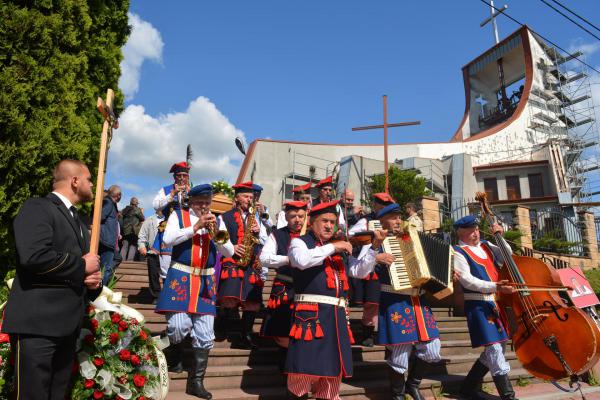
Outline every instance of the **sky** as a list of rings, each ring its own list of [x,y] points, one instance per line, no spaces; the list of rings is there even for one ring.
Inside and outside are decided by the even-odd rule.
[[[173,181],[168,169],[172,163],[184,159],[186,146],[190,142],[194,150],[192,179],[195,184],[222,179],[234,183],[243,157],[234,144],[235,137],[240,137],[248,144],[258,138],[336,143],[381,143],[383,135],[379,131],[351,132],[352,126],[382,124],[382,95],[388,95],[388,122],[421,120],[421,126],[390,129],[390,142],[395,143],[409,142],[447,141],[457,129],[465,108],[461,67],[494,44],[491,25],[478,26],[490,13],[489,7],[479,0],[441,1],[275,0],[183,1],[132,0],[129,15],[132,32],[124,48],[119,85],[126,96],[125,110],[120,114],[120,128],[115,132],[109,153],[107,183],[121,185],[123,192],[120,208],[124,207],[132,196],[137,196],[147,215],[151,212],[151,200],[161,187]],[[567,50],[584,49],[586,61],[600,70],[600,41],[582,30],[548,7],[540,0],[496,0],[495,6],[508,5],[507,13]],[[600,27],[600,8],[595,1],[560,0],[563,4]],[[497,24],[501,39],[520,27],[501,15]],[[600,106],[600,78],[596,74],[592,78],[596,102]]]

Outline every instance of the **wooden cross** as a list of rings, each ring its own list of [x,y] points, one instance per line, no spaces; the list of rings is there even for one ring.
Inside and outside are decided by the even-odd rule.
[[[377,129],[383,128],[384,132],[384,157],[385,179],[385,192],[389,194],[389,188],[388,155],[388,127],[398,127],[416,125],[420,125],[421,121],[404,122],[387,124],[387,96],[383,94],[383,125],[379,125],[356,127],[352,128],[352,131],[368,130]]]
[[[97,100],[97,110],[101,113],[104,120],[101,138],[95,197],[90,248],[89,252],[93,254],[98,254],[100,234],[101,217],[104,189],[104,181],[106,170],[106,163],[109,145],[112,138],[113,130],[118,128],[118,121],[113,111],[114,93],[112,89],[107,89],[106,102],[99,96]]]

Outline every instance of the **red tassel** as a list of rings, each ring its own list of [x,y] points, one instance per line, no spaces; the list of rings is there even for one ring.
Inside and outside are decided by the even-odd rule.
[[[293,324],[291,329],[289,333],[290,338],[291,337],[295,337],[297,329],[297,325],[295,324]]]
[[[288,303],[289,299],[287,293],[284,293],[283,299],[283,303]]]
[[[371,274],[367,275],[364,279],[365,281],[369,281],[371,278]]]
[[[278,308],[281,304],[281,299],[282,298],[278,297],[276,303],[276,304]]]
[[[315,338],[320,338],[324,337],[324,334],[321,325],[319,321],[317,321],[315,329]]]
[[[313,336],[311,328],[311,325],[312,324],[308,323],[306,331],[304,338],[305,341],[311,341],[313,340]]]
[[[327,284],[328,288],[332,289],[335,288],[335,283],[333,278],[327,278]]]
[[[255,284],[256,282],[256,278],[254,274],[251,274],[250,278],[249,276],[249,281],[251,284]]]
[[[237,272],[235,269],[232,269],[231,272],[231,278],[236,278],[238,277]]]
[[[348,332],[350,343],[351,344],[355,344],[355,342],[352,331],[351,330],[349,325],[348,328]]]
[[[226,279],[228,278],[228,271],[227,269],[223,269],[221,273],[221,279],[225,280]]]
[[[379,278],[377,273],[375,272],[373,272],[373,278],[374,280],[378,280]]]
[[[300,340],[302,337],[302,326],[300,325],[298,325],[296,330],[294,338],[298,340]]]
[[[238,278],[243,279],[244,277],[244,271],[242,270],[238,270]]]

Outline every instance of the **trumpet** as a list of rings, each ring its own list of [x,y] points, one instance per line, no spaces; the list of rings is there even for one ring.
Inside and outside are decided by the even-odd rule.
[[[222,245],[228,242],[231,239],[227,230],[217,230],[216,223],[212,221],[208,223],[207,229],[210,239],[216,243]],[[206,212],[203,212],[203,215],[213,214],[209,211]]]

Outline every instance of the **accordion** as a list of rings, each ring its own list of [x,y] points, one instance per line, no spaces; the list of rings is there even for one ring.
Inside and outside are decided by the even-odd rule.
[[[397,291],[414,288],[421,288],[431,293],[437,299],[445,298],[453,293],[452,271],[453,259],[453,250],[449,244],[433,236],[418,231],[411,224],[407,229],[405,238],[400,239],[394,236],[386,238],[383,244],[384,252],[394,255],[395,260],[389,269],[391,286]],[[369,222],[369,230],[382,229],[379,221],[374,220]]]

